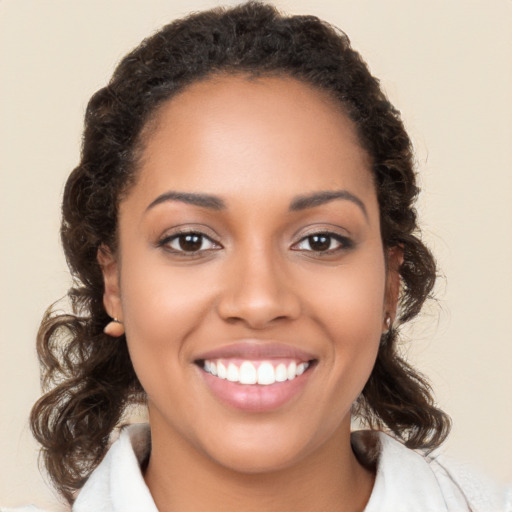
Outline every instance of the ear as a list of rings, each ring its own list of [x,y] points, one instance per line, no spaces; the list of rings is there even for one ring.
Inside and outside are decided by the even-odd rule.
[[[391,323],[393,323],[396,317],[399,297],[401,280],[400,279],[400,268],[404,261],[403,250],[403,246],[395,246],[387,249],[387,264],[386,291],[384,309],[384,319],[388,314],[391,319]]]
[[[106,311],[111,318],[115,318],[122,322],[122,314],[121,299],[119,282],[118,263],[110,248],[103,244],[98,248],[97,255],[97,259],[102,271],[104,283],[104,288],[103,303]]]

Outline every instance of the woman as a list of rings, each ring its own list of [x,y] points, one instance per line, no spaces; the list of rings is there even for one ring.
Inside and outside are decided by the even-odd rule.
[[[399,326],[417,315],[436,277],[433,259],[418,237],[413,201],[417,195],[410,144],[398,115],[345,36],[313,17],[282,17],[270,6],[250,4],[226,11],[210,11],[170,24],[122,60],[109,85],[93,96],[87,111],[82,160],[68,181],[64,195],[62,240],[77,285],[70,293],[74,306],[73,315],[48,314],[41,327],[38,346],[47,381],[58,383],[33,407],[32,424],[50,474],[61,493],[79,510],[492,510],[505,506],[502,491],[464,484],[427,453],[441,444],[449,430],[449,418],[435,406],[426,382],[399,357],[396,346]],[[110,438],[128,403],[147,402],[150,427],[126,428],[106,456]],[[350,435],[350,425],[354,416],[375,430]],[[378,432],[384,426],[405,444]]]

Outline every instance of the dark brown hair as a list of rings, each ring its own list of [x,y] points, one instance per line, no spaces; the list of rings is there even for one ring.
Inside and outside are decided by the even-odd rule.
[[[216,73],[268,74],[293,77],[328,92],[356,124],[361,143],[371,157],[373,175],[380,207],[382,243],[385,248],[403,247],[404,261],[400,268],[401,286],[399,317],[393,328],[382,337],[376,364],[355,409],[360,418],[373,428],[387,427],[409,447],[431,449],[441,444],[449,430],[449,418],[435,406],[428,383],[400,357],[397,348],[397,328],[417,315],[433,287],[436,270],[433,258],[419,237],[414,204],[417,192],[411,145],[397,110],[390,104],[359,54],[351,48],[347,35],[313,16],[283,16],[272,6],[253,1],[234,8],[205,11],[171,23],[147,39],[121,61],[108,85],[94,94],[87,107],[81,161],[66,182],[62,210],[61,238],[75,285],[68,292],[73,312],[65,315],[50,308],[43,319],[38,336],[38,351],[46,394],[33,406],[31,421],[33,433],[42,446],[42,458],[57,488],[70,502],[107,451],[111,432],[119,423],[128,404],[144,400],[144,392],[133,370],[124,336],[114,341],[102,332],[109,319],[103,305],[103,277],[95,255],[102,243],[115,251],[118,203],[134,182],[142,132],[159,105],[190,84]]]

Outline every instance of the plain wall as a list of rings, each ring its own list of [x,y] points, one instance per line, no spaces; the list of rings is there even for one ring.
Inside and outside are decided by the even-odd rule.
[[[402,114],[415,146],[423,191],[418,204],[426,239],[437,256],[444,277],[438,284],[438,303],[430,305],[421,321],[411,330],[405,349],[414,363],[430,377],[440,405],[452,416],[455,427],[444,449],[460,459],[476,464],[496,478],[512,480],[512,98],[512,2],[508,0],[283,0],[275,3],[288,12],[316,14],[345,30]],[[58,236],[60,201],[65,178],[78,161],[83,112],[92,92],[105,84],[118,60],[144,37],[175,17],[219,3],[205,0],[0,0],[0,295],[0,405],[2,434],[0,440],[0,505],[13,505],[32,502],[58,510],[37,469],[37,449],[28,429],[28,411],[40,393],[34,341],[40,318],[48,305],[65,294],[70,283]]]

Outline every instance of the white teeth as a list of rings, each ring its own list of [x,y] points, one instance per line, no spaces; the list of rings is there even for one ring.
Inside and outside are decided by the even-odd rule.
[[[244,361],[240,366],[239,377],[239,382],[242,384],[256,384],[257,380],[257,374],[256,369],[252,363],[248,361]]]
[[[280,363],[275,367],[271,362],[267,361],[260,362],[258,366],[249,361],[243,361],[240,366],[232,362],[227,361],[224,363],[220,360],[205,360],[203,366],[204,371],[212,375],[231,382],[235,382],[246,385],[251,385],[255,384],[262,385],[271,385],[277,382],[283,382],[287,380],[292,380],[304,373],[306,369],[310,366],[310,362],[302,362],[297,364],[294,360],[287,365]]]
[[[258,384],[263,385],[269,385],[275,383],[275,374],[274,367],[268,362],[264,362],[259,365],[257,373],[258,375]]]
[[[218,377],[222,379],[226,379],[227,375],[227,371],[225,365],[220,362],[218,362],[217,365],[217,373]]]
[[[227,375],[226,377],[228,381],[235,382],[239,382],[239,370],[237,366],[232,363],[228,364]]]
[[[296,375],[299,376],[303,374],[306,368],[306,364],[304,363],[300,363],[297,367],[296,371]]]
[[[296,364],[297,363],[293,362],[289,364],[287,371],[287,376],[288,380],[292,380],[295,378],[296,374]]]
[[[283,382],[287,380],[288,376],[287,370],[286,366],[282,363],[280,363],[277,367],[275,371],[275,381],[279,382]]]

